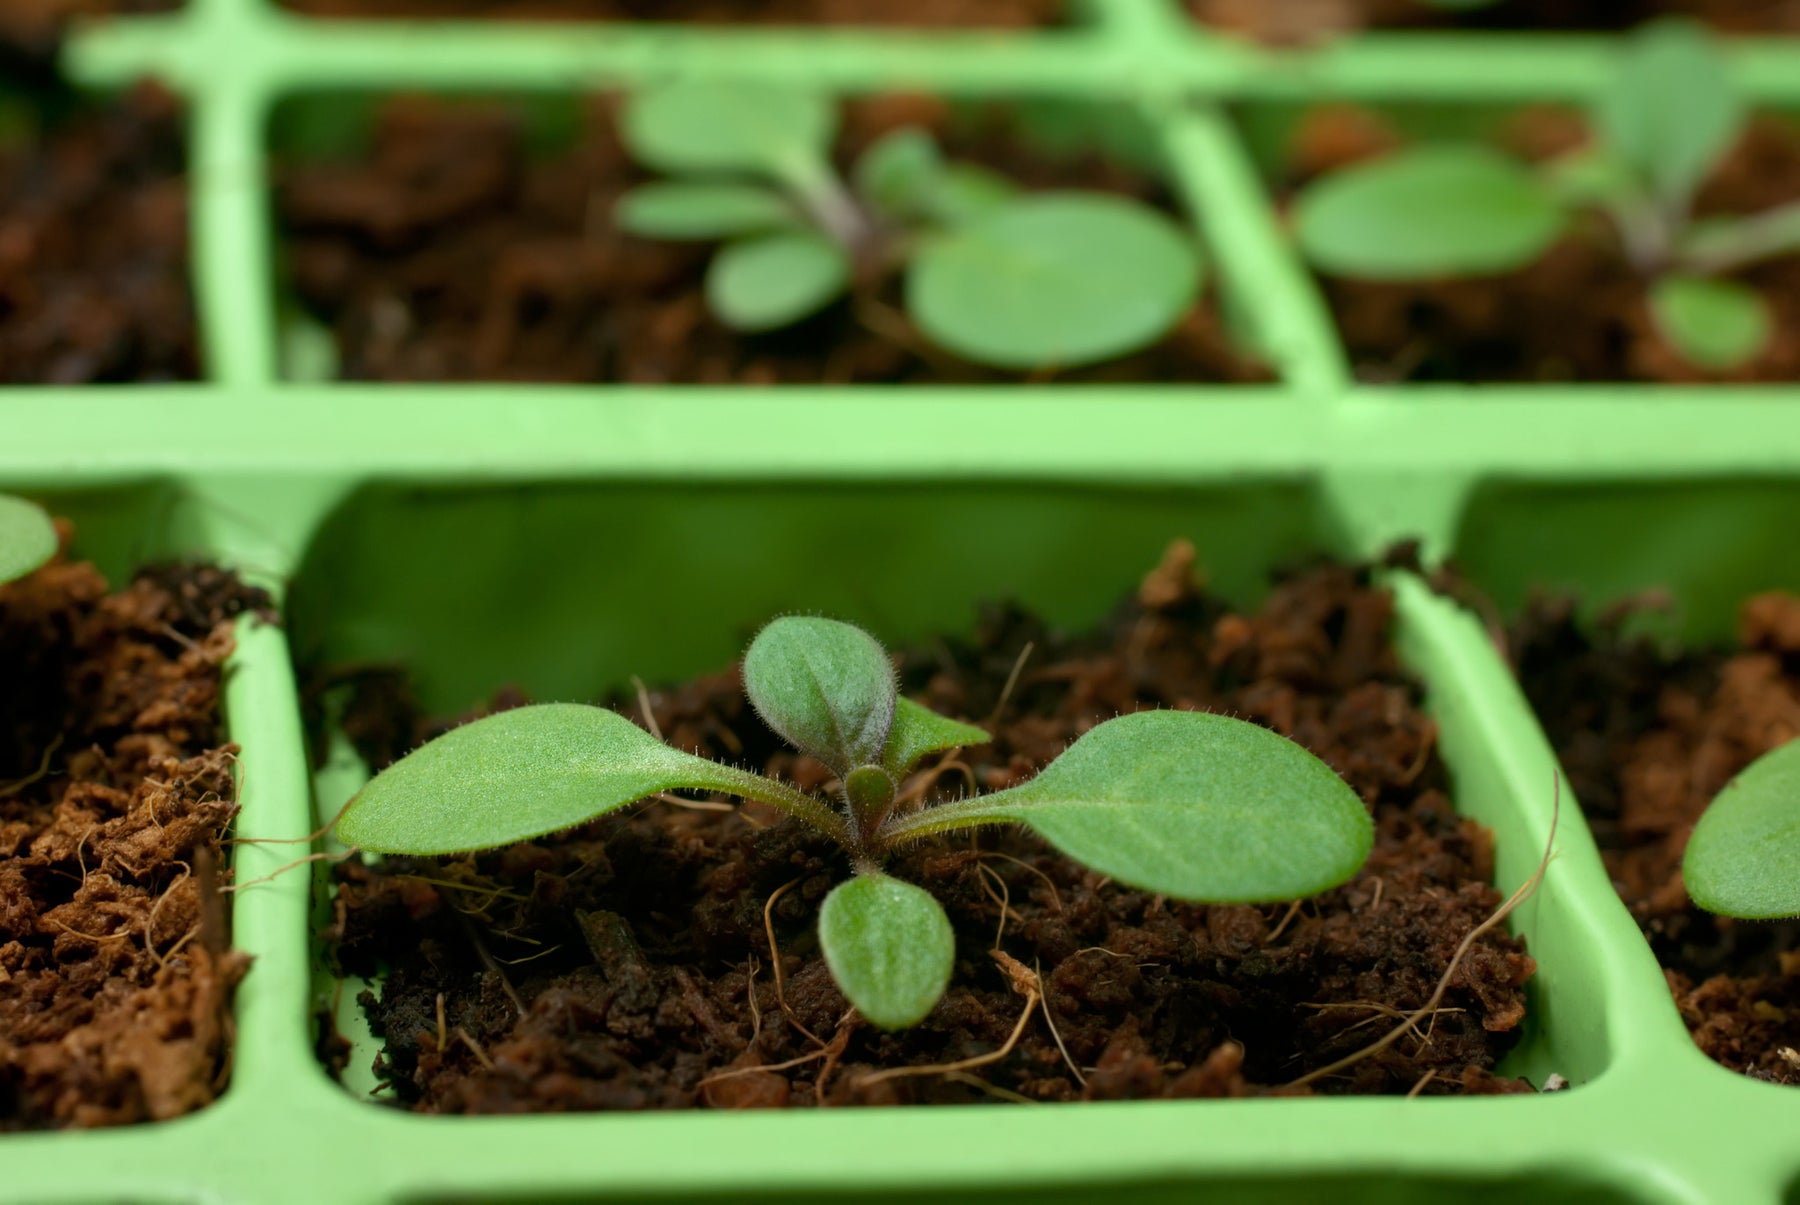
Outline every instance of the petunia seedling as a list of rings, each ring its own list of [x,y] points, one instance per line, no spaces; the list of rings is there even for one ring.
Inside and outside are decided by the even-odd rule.
[[[55,528],[48,514],[33,503],[14,496],[0,495],[0,585],[24,576],[48,561],[56,552],[58,544]]]
[[[715,319],[735,330],[759,333],[795,324],[848,295],[878,289],[900,276],[909,318],[930,343],[971,361],[1008,370],[1059,369],[1105,360],[1149,345],[1166,333],[1194,301],[1201,278],[1201,259],[1192,239],[1167,217],[1147,205],[1112,194],[1072,191],[1027,194],[987,168],[946,160],[928,133],[912,127],[894,131],[862,152],[846,181],[830,159],[838,118],[831,100],[816,93],[776,85],[687,80],[648,89],[631,96],[621,117],[624,142],[639,163],[669,178],[629,191],[616,206],[615,221],[641,237],[719,242],[704,281],[708,306]]]
[[[1504,273],[1529,265],[1569,232],[1579,214],[1604,217],[1629,264],[1646,282],[1651,317],[1668,343],[1697,368],[1723,372],[1745,366],[1767,348],[1775,327],[1767,299],[1731,274],[1767,259],[1800,251],[1800,200],[1745,216],[1697,218],[1692,205],[1698,188],[1741,132],[1746,113],[1715,40],[1697,23],[1669,19],[1644,26],[1628,38],[1610,81],[1591,110],[1592,143],[1536,168],[1480,143],[1427,143],[1326,175],[1301,193],[1294,209],[1295,233],[1303,253],[1324,272],[1361,279],[1398,281]]]
[[[882,870],[894,850],[925,837],[977,826],[1023,824],[1074,860],[1124,884],[1182,899],[1209,902],[1268,902],[1302,897],[1342,883],[1360,867],[1372,847],[1373,827],[1362,801],[1330,768],[1299,745],[1251,722],[1201,712],[1145,711],[1099,723],[1023,786],[922,807],[907,782],[923,757],[990,739],[984,730],[932,712],[898,694],[891,661],[876,639],[855,626],[822,618],[784,617],[761,629],[743,659],[745,692],[767,726],[836,775],[829,798],[673,749],[614,711],[579,704],[543,704],[502,712],[452,730],[376,775],[348,805],[336,825],[341,840],[371,852],[434,856],[490,848],[565,829],[663,791],[704,790],[768,803],[841,844],[856,873],[824,898],[817,923],[821,949],[834,979],[866,1019],[885,1028],[902,1028],[923,1019],[946,989],[954,957],[953,928],[933,895]]]
[[[1692,900],[1709,911],[1743,919],[1774,919],[1800,916],[1800,740],[1791,741],[1764,755],[1751,764],[1715,798],[1694,828],[1683,858],[1683,878]]]

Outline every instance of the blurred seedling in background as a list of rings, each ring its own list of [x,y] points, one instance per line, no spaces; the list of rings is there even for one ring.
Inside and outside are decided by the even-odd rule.
[[[734,331],[761,332],[791,326],[850,294],[872,294],[902,277],[905,309],[918,332],[934,346],[975,363],[1006,370],[1060,370],[1105,360],[1149,346],[1170,330],[1196,299],[1202,272],[1200,255],[1189,235],[1163,213],[1127,197],[1084,191],[1022,192],[1003,176],[980,166],[946,160],[929,133],[913,127],[891,132],[860,155],[847,182],[830,159],[838,122],[834,102],[815,93],[767,84],[685,81],[644,90],[629,98],[621,119],[625,145],[639,163],[670,178],[642,186],[621,197],[614,219],[627,232],[648,237],[721,243],[706,272],[705,293],[712,316]]]
[[[1711,803],[1693,830],[1683,858],[1683,877],[1690,896],[1703,909],[1732,917],[1755,920],[1800,917],[1800,741],[1795,739],[1762,756],[1729,783]]]
[[[33,503],[14,496],[0,495],[0,585],[21,578],[50,560],[57,551],[58,543],[55,527],[48,514]]]
[[[450,731],[375,776],[348,805],[335,826],[340,840],[370,852],[436,856],[491,848],[563,830],[658,793],[679,790],[716,792],[773,806],[831,838],[847,852],[855,875],[832,890],[819,909],[818,936],[827,965],[845,995],[868,1021],[890,1030],[915,1024],[933,1008],[948,984],[956,949],[951,924],[933,895],[882,871],[893,851],[922,838],[977,826],[1023,824],[1070,858],[1125,885],[1185,900],[1241,904],[1295,899],[1333,887],[1357,872],[1373,846],[1373,826],[1361,799],[1330,768],[1299,745],[1261,726],[1210,713],[1158,710],[1122,716],[1094,727],[1027,783],[991,794],[920,807],[902,785],[926,755],[989,741],[986,731],[942,716],[898,695],[891,661],[877,641],[858,627],[821,618],[785,617],[761,630],[742,663],[746,694],[768,727],[836,775],[835,800],[801,792],[788,784],[673,749],[613,710],[576,704],[537,704],[499,713]]]
[[[1535,168],[1482,143],[1426,143],[1329,174],[1302,191],[1293,210],[1296,235],[1304,254],[1323,272],[1366,280],[1402,281],[1506,273],[1530,264],[1566,234],[1579,216],[1598,213],[1611,225],[1626,260],[1646,280],[1650,312],[1661,334],[1690,364],[1721,373],[1753,362],[1772,339],[1774,320],[1766,299],[1731,274],[1770,258],[1800,252],[1800,200],[1750,215],[1695,217],[1694,193],[1741,133],[1746,114],[1716,41],[1698,24],[1670,19],[1644,26],[1626,40],[1613,75],[1591,110],[1592,143]]]

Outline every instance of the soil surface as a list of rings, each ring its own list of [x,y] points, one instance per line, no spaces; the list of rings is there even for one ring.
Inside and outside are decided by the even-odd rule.
[[[1725,33],[1800,32],[1800,5],[1784,0],[1502,0],[1461,10],[1423,0],[1186,0],[1189,11],[1201,22],[1278,44],[1308,44],[1370,28],[1441,28],[1471,30],[1557,31],[1605,31],[1626,29],[1661,16],[1694,17]]]
[[[58,561],[0,590],[0,863],[0,1130],[101,1126],[175,1117],[211,1102],[230,1071],[230,995],[248,963],[230,949],[221,877],[221,843],[235,810],[232,771],[236,748],[220,741],[220,668],[233,647],[231,618],[268,607],[268,598],[215,569],[189,565],[149,569],[115,594],[91,565]]]
[[[77,19],[170,11],[181,6],[181,0],[5,0],[0,5],[0,76],[15,84],[23,78],[46,80],[54,78],[56,59],[70,24]]]
[[[1527,268],[1501,276],[1422,282],[1371,282],[1323,276],[1322,285],[1359,379],[1377,383],[1404,381],[1631,381],[1664,382],[1800,380],[1800,254],[1788,255],[1733,275],[1758,289],[1774,310],[1776,335],[1762,355],[1742,369],[1722,374],[1706,373],[1687,363],[1657,332],[1648,311],[1646,280],[1627,264],[1612,225],[1593,215]],[[1800,198],[1800,127],[1785,119],[1762,115],[1751,122],[1739,144],[1720,164],[1696,200],[1697,214],[1746,215]],[[1328,106],[1310,114],[1289,147],[1287,187],[1399,146],[1402,138],[1370,110]],[[1542,160],[1580,145],[1587,138],[1581,118],[1562,110],[1535,109],[1519,113],[1500,135],[1503,145],[1527,159]]]
[[[366,160],[290,167],[283,176],[279,200],[290,280],[304,306],[333,330],[346,378],[389,380],[497,380],[740,383],[938,382],[1010,379],[951,358],[924,345],[901,310],[895,282],[863,289],[855,304],[841,303],[792,328],[756,337],[734,334],[709,317],[701,284],[711,245],[638,239],[616,232],[609,216],[619,194],[648,178],[631,163],[616,138],[610,103],[593,102],[576,145],[553,159],[528,158],[519,121],[503,110],[404,98],[385,106]],[[880,135],[908,125],[932,129],[956,156],[994,166],[1030,188],[1100,188],[1168,202],[1162,186],[1092,153],[1059,156],[1032,150],[1018,125],[993,111],[956,121],[945,104],[918,97],[890,97],[847,105],[839,157],[846,162]],[[1210,305],[1201,305],[1156,348],[1056,380],[1248,380],[1267,376],[1232,350]]]
[[[555,837],[476,856],[342,865],[331,951],[349,973],[387,978],[362,1001],[387,1046],[377,1065],[400,1102],[418,1111],[447,1113],[1013,1100],[1048,1101],[1262,1095],[1362,1047],[1428,998],[1462,937],[1496,908],[1490,834],[1452,811],[1432,723],[1419,709],[1420,687],[1398,670],[1388,639],[1392,600],[1357,570],[1322,566],[1282,581],[1261,611],[1240,615],[1196,587],[1190,548],[1181,544],[1101,630],[1065,637],[1017,608],[987,609],[972,642],[940,642],[900,656],[903,690],[947,715],[989,718],[997,739],[946,765],[931,797],[1022,782],[1096,722],[1144,707],[1204,708],[1240,714],[1293,736],[1337,767],[1371,805],[1379,832],[1372,859],[1351,883],[1293,907],[1184,905],[1123,887],[1081,868],[1022,831],[986,830],[924,844],[895,858],[893,872],[930,887],[945,904],[958,936],[957,966],[946,998],[916,1029],[887,1035],[859,1023],[831,981],[813,936],[818,903],[849,868],[835,847],[756,805],[696,810],[659,801]],[[1315,1085],[1328,1093],[1529,1092],[1490,1070],[1515,1039],[1534,961],[1503,933],[1478,940],[1426,1031]],[[669,743],[823,788],[826,770],[785,750],[751,713],[735,670],[649,694],[651,710]],[[383,765],[449,725],[420,721],[399,675],[362,677],[344,726],[373,764]],[[1002,1051],[1037,984],[1047,1000],[1006,1056],[946,1074],[928,1067]],[[770,900],[787,1006],[782,1009],[763,912]],[[1032,650],[1004,707],[1003,686],[1029,642]]]
[[[0,384],[69,384],[182,380],[198,377],[198,339],[188,271],[189,211],[183,160],[183,114],[171,93],[145,85],[102,108],[81,107],[65,115],[66,97],[47,100],[43,126],[20,142],[0,142]]]
[[[1663,965],[1684,1018],[1703,1051],[1727,1066],[1776,1083],[1800,1083],[1800,922],[1756,923],[1714,917],[1690,903],[1681,879],[1680,860],[1693,825],[1719,790],[1758,756],[1800,735],[1800,599],[1784,594],[1754,596],[1743,605],[1736,648],[1672,654],[1625,632],[1634,604],[1616,608],[1595,627],[1576,624],[1568,601],[1536,602],[1512,633],[1519,676],[1582,802],[1614,883]]]
[[[310,15],[330,17],[484,17],[513,19],[648,21],[773,25],[873,25],[927,27],[987,27],[1020,28],[1058,23],[1066,0],[280,0],[287,7]]]

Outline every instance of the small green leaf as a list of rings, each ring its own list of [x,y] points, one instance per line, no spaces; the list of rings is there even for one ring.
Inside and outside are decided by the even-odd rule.
[[[923,889],[882,874],[861,874],[835,888],[822,903],[818,925],[819,942],[829,969],[844,995],[870,1023],[885,1029],[905,1028],[925,1018],[943,994],[953,968],[955,945],[951,924],[936,899]]]
[[[893,131],[872,144],[857,160],[853,173],[857,191],[865,201],[888,214],[904,218],[916,216],[924,210],[924,199],[932,189],[944,165],[938,146],[929,134],[922,130],[908,127]]]
[[[790,616],[776,619],[761,630],[747,650],[743,664],[744,686],[754,708],[771,730],[844,776],[857,767],[878,762],[895,716],[897,698],[893,668],[884,650],[872,636],[851,624],[816,617]]]
[[[15,580],[31,572],[49,560],[57,551],[58,541],[54,525],[48,514],[33,503],[14,496],[0,495],[0,585]]]
[[[619,199],[615,209],[616,225],[630,233],[648,238],[708,240],[730,238],[798,225],[798,214],[778,192],[751,184],[661,182],[635,187]]]
[[[775,85],[744,82],[684,80],[637,92],[629,99],[621,118],[622,135],[630,152],[643,165],[669,174],[742,173],[769,176],[789,183],[815,179],[825,164],[836,129],[836,110],[828,98],[812,92]]]
[[[1704,218],[1689,223],[1683,231],[1679,248],[1680,262],[1698,271],[1730,269],[1800,251],[1800,200],[1748,215]]]
[[[786,327],[817,312],[841,295],[849,283],[851,269],[848,257],[837,244],[818,234],[798,231],[761,237],[727,245],[713,259],[706,278],[706,294],[710,310],[725,325],[739,331],[758,332]]]
[[[963,163],[948,163],[941,171],[924,203],[929,217],[945,225],[957,225],[987,216],[1019,196],[1019,188],[1005,176],[980,165]]]
[[[1588,146],[1549,161],[1543,172],[1544,181],[1566,206],[1614,206],[1642,201],[1646,194],[1631,167],[1609,148],[1602,146]]]
[[[1682,206],[1736,137],[1744,117],[1744,106],[1732,87],[1722,55],[1702,24],[1685,20],[1663,20],[1644,25],[1628,37],[1610,85],[1600,96],[1593,117],[1603,139],[1613,151],[1627,161],[1669,206]]]
[[[1199,254],[1181,227],[1153,209],[1118,196],[1068,192],[1035,194],[1015,201],[923,244],[912,260],[906,282],[907,308],[924,333],[937,345],[971,360],[1005,369],[1070,368],[1131,352],[1161,337],[1193,302],[1200,280]]]
[[[1315,266],[1329,273],[1370,280],[1407,280],[1500,273],[1520,268],[1540,256],[1563,231],[1567,217],[1553,192],[1523,165],[1497,151],[1477,145],[1445,144],[1410,149],[1328,175],[1302,192],[1294,209],[1295,232],[1304,254]]]
[[[1672,274],[1656,280],[1650,294],[1651,311],[1660,332],[1678,352],[1694,366],[1709,371],[1729,371],[1751,362],[1766,348],[1773,333],[1773,318],[1765,301],[1753,288],[1735,281]]]
[[[568,828],[650,795],[676,789],[717,791],[772,803],[830,832],[838,826],[832,813],[817,800],[771,780],[674,750],[613,711],[579,704],[543,704],[501,712],[457,728],[428,743],[376,776],[356,795],[336,824],[337,837],[347,844],[380,853],[436,855],[496,847]]]
[[[883,835],[896,841],[975,824],[1023,822],[1075,860],[1131,886],[1189,900],[1220,903],[1270,902],[1307,896],[1337,885],[1357,872],[1373,845],[1373,825],[1361,800],[1335,772],[1301,746],[1258,725],[1211,713],[1149,710],[1108,721],[1088,732],[1029,783],[993,794],[914,813],[888,825]]]
[[[1753,762],[1714,799],[1693,830],[1684,857],[1682,870],[1687,890],[1695,903],[1712,912],[1747,919],[1773,919],[1800,916],[1800,741],[1790,741]]]
[[[985,744],[993,738],[983,729],[942,716],[904,697],[900,696],[881,763],[896,780],[905,777],[923,757],[931,753],[955,748]]]

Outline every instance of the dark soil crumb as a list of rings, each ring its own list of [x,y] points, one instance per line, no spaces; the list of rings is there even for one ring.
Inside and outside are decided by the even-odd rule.
[[[248,963],[230,949],[220,885],[222,839],[235,811],[232,771],[236,747],[220,742],[220,668],[233,647],[231,618],[269,605],[267,597],[209,566],[167,566],[147,571],[115,595],[91,565],[58,560],[0,591],[0,819],[0,1131],[99,1126],[172,1118],[206,1105],[221,1091],[230,1066],[230,995]]]
[[[1504,276],[1419,282],[1374,282],[1323,276],[1324,291],[1359,379],[1374,383],[1406,381],[1634,381],[1680,383],[1719,380],[1739,382],[1800,380],[1800,254],[1789,255],[1735,274],[1758,290],[1774,309],[1776,335],[1764,353],[1744,368],[1719,375],[1690,366],[1657,332],[1648,311],[1646,280],[1629,267],[1612,226],[1597,217],[1575,229],[1533,264]],[[1701,215],[1745,215],[1800,199],[1800,127],[1780,117],[1758,116],[1697,197],[1696,210]],[[1289,186],[1393,149],[1402,140],[1376,113],[1334,105],[1311,112],[1291,143],[1288,166]],[[1519,113],[1502,135],[1507,148],[1527,159],[1540,160],[1577,147],[1587,138],[1579,116],[1543,107]]]
[[[1703,1051],[1728,1067],[1779,1083],[1800,1083],[1800,922],[1752,923],[1711,916],[1688,901],[1679,863],[1693,825],[1719,790],[1754,759],[1800,734],[1800,600],[1784,593],[1753,596],[1742,608],[1737,649],[1666,654],[1647,640],[1625,635],[1624,621],[1642,602],[1615,608],[1592,631],[1576,623],[1570,602],[1538,600],[1513,630],[1519,676],[1582,802],[1615,885],[1661,960],[1684,1018]]]
[[[1696,18],[1727,34],[1800,32],[1800,6],[1789,0],[1638,0],[1624,4],[1614,0],[1505,0],[1461,10],[1417,0],[1187,0],[1187,7],[1198,21],[1276,44],[1305,45],[1366,29],[1397,28],[1450,28],[1468,30],[1609,31],[1627,29],[1657,17],[1680,16]]]
[[[0,5],[0,77],[16,85],[23,79],[45,81],[54,80],[56,59],[70,25],[77,19],[162,12],[179,8],[182,0],[5,0]]]
[[[952,28],[957,27],[1020,28],[1055,24],[1062,15],[1066,0],[487,0],[282,0],[285,6],[310,15],[330,17],[484,17],[508,19],[643,21],[771,25],[873,25]]]
[[[618,195],[647,178],[630,163],[614,134],[611,104],[594,102],[577,145],[554,159],[529,159],[519,123],[505,111],[405,98],[386,105],[367,160],[294,167],[285,172],[279,198],[289,276],[302,303],[334,331],[344,377],[356,379],[769,383],[926,382],[1006,379],[952,359],[923,345],[899,307],[897,287],[878,287],[788,330],[750,338],[733,333],[709,318],[701,285],[711,246],[631,238],[614,230],[609,214]],[[957,156],[993,165],[1030,187],[1096,188],[1169,202],[1162,186],[1090,153],[1071,158],[1033,154],[1020,131],[995,112],[956,122],[946,104],[918,97],[891,97],[847,105],[840,147],[845,160],[886,132],[909,124],[936,130]],[[1158,347],[1057,380],[1247,380],[1267,377],[1232,349],[1211,307],[1199,306]]]
[[[1034,648],[996,725],[997,739],[944,766],[934,795],[1022,782],[1082,732],[1118,713],[1149,707],[1203,708],[1240,714],[1295,737],[1339,769],[1372,806],[1379,833],[1371,861],[1351,883],[1294,907],[1189,906],[1125,888],[1082,869],[1021,830],[931,842],[895,858],[894,873],[932,887],[956,926],[959,959],[948,995],[918,1028],[888,1035],[857,1023],[826,971],[812,930],[820,899],[849,869],[834,846],[755,807],[691,811],[661,802],[549,839],[472,857],[342,866],[332,951],[349,973],[387,978],[362,1000],[387,1047],[377,1066],[408,1108],[443,1113],[1039,1100],[1052,1101],[1262,1095],[1369,1043],[1396,1012],[1424,1004],[1462,937],[1496,908],[1490,834],[1452,811],[1432,723],[1419,709],[1420,687],[1398,670],[1388,640],[1392,600],[1357,570],[1324,566],[1284,580],[1260,612],[1240,615],[1198,589],[1191,547],[1181,545],[1100,631],[1065,637],[1016,607],[987,609],[971,643],[939,642],[901,656],[902,689],[948,715],[990,717],[1028,641]],[[1457,972],[1427,1045],[1407,1039],[1316,1087],[1330,1093],[1529,1092],[1491,1070],[1515,1039],[1533,963],[1516,938],[1488,935]],[[827,772],[784,749],[752,714],[734,670],[649,695],[658,724],[671,745],[752,765],[817,790]],[[351,702],[345,728],[374,764],[384,764],[448,725],[419,723],[399,677],[387,674]],[[1023,1012],[1007,971],[1043,982],[1054,1027],[1035,1015],[1011,1055],[955,1075],[928,1073],[869,1082],[875,1070],[927,1066],[999,1051]],[[771,897],[790,1014],[778,1000],[762,909]]]
[[[64,384],[171,381],[198,377],[197,324],[188,276],[188,204],[183,164],[182,112],[172,95],[148,84],[99,109],[84,109],[66,120],[55,120],[21,144],[0,144],[0,366],[0,384]]]

